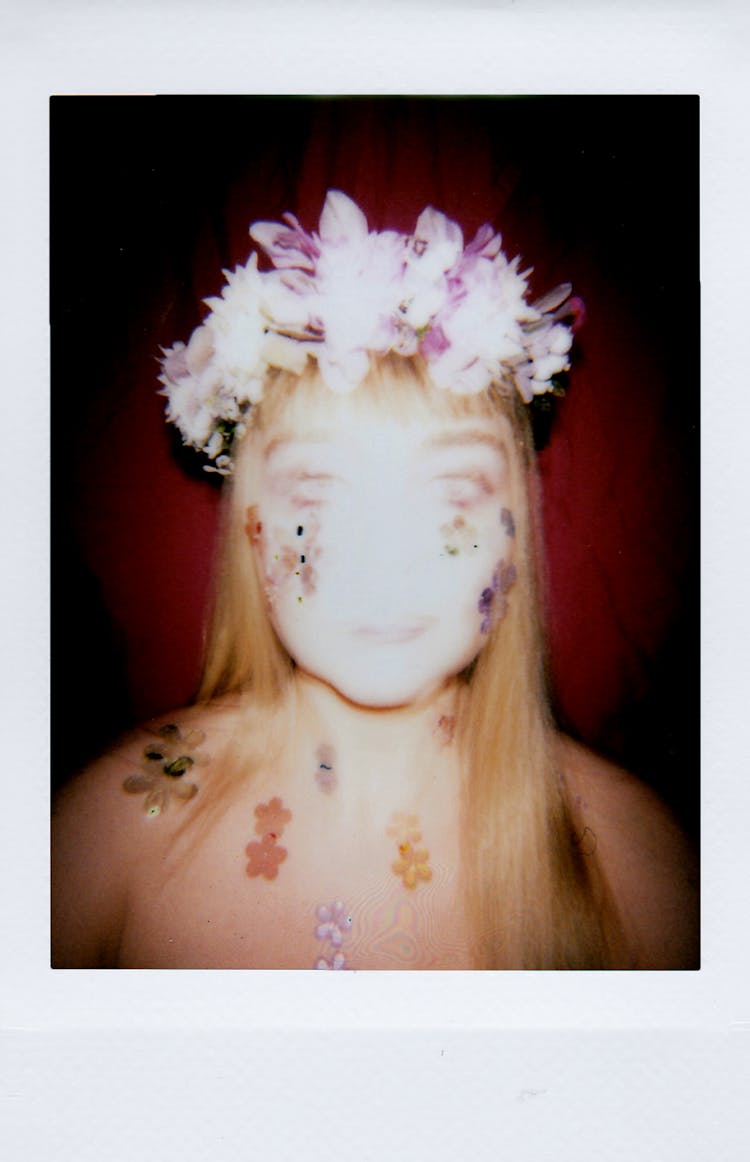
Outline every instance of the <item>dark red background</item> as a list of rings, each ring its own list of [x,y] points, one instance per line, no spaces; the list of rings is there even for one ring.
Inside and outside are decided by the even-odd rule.
[[[216,485],[164,424],[156,380],[158,347],[185,338],[202,317],[201,298],[221,290],[221,269],[247,260],[249,222],[291,210],[313,229],[328,187],[346,190],[363,207],[373,228],[409,229],[429,202],[461,222],[467,239],[485,219],[502,232],[507,255],[522,254],[535,295],[568,278],[586,302],[589,318],[578,339],[569,395],[558,406],[550,443],[541,453],[548,551],[551,666],[559,717],[569,731],[634,769],[669,800],[691,830],[697,829],[699,680],[698,523],[699,466],[698,117],[698,98],[289,99],[179,98],[57,98],[52,101],[53,653],[55,785],[133,721],[188,702],[195,689],[218,501]]]

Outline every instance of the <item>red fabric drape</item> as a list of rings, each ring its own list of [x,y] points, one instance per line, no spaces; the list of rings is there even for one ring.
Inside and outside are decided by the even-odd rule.
[[[551,677],[563,724],[595,746],[642,767],[653,782],[677,782],[680,713],[696,699],[697,340],[694,223],[695,104],[690,100],[263,100],[263,99],[58,99],[53,105],[53,406],[61,570],[57,595],[61,643],[59,708],[68,766],[130,721],[185,703],[195,689],[217,511],[218,490],[176,446],[155,391],[158,347],[186,337],[203,315],[200,299],[221,289],[220,269],[247,260],[249,222],[291,210],[314,228],[327,188],[340,188],[358,200],[373,228],[411,229],[423,206],[431,203],[459,221],[467,238],[486,220],[503,232],[505,253],[522,255],[537,294],[569,278],[588,306],[568,395],[558,406],[551,441],[541,455],[548,572]],[[92,700],[97,711],[87,730],[79,710]]]

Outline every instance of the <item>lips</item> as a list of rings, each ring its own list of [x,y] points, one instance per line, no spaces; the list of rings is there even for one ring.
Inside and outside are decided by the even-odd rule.
[[[357,626],[354,631],[354,635],[362,640],[379,644],[398,644],[411,641],[423,635],[434,623],[434,619],[418,619],[420,620],[394,624],[370,624]]]

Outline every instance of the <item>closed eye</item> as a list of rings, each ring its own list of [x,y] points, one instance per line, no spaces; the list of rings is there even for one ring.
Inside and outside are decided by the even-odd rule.
[[[483,473],[452,473],[442,475],[436,478],[435,482],[438,487],[440,499],[456,508],[469,508],[493,495],[495,490],[488,476]]]
[[[295,473],[289,482],[290,490],[290,499],[295,506],[305,508],[322,505],[328,498],[336,478],[330,474],[318,473]]]

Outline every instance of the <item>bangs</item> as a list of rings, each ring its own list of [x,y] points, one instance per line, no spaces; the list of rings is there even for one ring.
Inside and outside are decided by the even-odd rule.
[[[381,357],[371,357],[369,371],[361,384],[350,392],[337,394],[324,383],[315,361],[310,358],[301,376],[285,371],[274,371],[268,376],[262,400],[253,411],[252,426],[261,431],[282,420],[305,423],[313,416],[334,422],[344,408],[350,415],[352,409],[361,411],[363,418],[373,414],[385,415],[405,424],[415,423],[426,417],[452,419],[477,418],[491,419],[503,414],[515,428],[520,417],[515,393],[494,384],[482,392],[471,395],[464,395],[435,386],[430,377],[428,365],[419,357],[405,357],[391,352]]]

